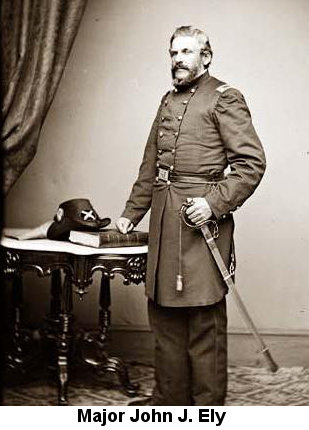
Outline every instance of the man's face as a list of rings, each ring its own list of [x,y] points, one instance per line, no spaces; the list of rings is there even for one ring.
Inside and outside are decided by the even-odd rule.
[[[203,73],[204,69],[203,55],[201,53],[201,49],[200,44],[195,37],[185,36],[178,36],[173,41],[170,49],[171,61],[171,66],[173,82],[176,85],[186,85]]]

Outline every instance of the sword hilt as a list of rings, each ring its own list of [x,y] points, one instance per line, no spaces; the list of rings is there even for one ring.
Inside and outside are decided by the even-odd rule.
[[[216,239],[219,237],[218,225],[216,221],[212,219],[208,219],[203,221],[196,224],[192,222],[191,221],[188,216],[186,212],[186,210],[194,204],[194,203],[193,199],[188,199],[188,201],[183,203],[180,209],[179,213],[182,220],[185,224],[187,226],[190,228],[196,229],[200,229],[203,225],[207,224],[212,225],[214,229],[213,234],[213,238]]]
[[[186,210],[194,204],[194,203],[193,199],[188,199],[188,201],[183,203],[180,209],[180,214],[181,218],[186,225],[191,228],[197,229],[199,228],[206,223],[210,221],[208,220],[206,220],[201,222],[197,224],[191,222],[191,221],[186,213]]]

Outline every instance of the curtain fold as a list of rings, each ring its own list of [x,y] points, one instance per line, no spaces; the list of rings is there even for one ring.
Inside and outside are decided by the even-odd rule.
[[[36,152],[41,128],[51,104],[63,72],[88,0],[1,0],[1,20],[2,94],[3,98],[2,111],[2,130],[1,134],[3,165],[3,179],[4,193],[7,193],[33,158]]]

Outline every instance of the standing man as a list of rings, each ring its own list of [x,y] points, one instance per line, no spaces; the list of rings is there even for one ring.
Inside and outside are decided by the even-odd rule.
[[[139,173],[123,212],[116,225],[120,232],[125,233],[133,229],[150,208],[149,248],[146,283],[149,322],[155,337],[155,385],[151,405],[224,405],[227,382],[227,347],[226,286],[200,230],[190,228],[180,221],[179,211],[183,203],[189,199],[194,203],[186,213],[191,222],[196,224],[212,218],[217,224],[219,233],[216,243],[228,268],[234,263],[233,236],[234,225],[232,213],[239,208],[254,191],[262,178],[265,168],[265,156],[259,139],[252,124],[250,113],[243,96],[238,90],[209,75],[208,69],[212,59],[212,52],[208,37],[204,32],[191,26],[184,26],[176,29],[170,40],[170,53],[174,88],[163,97],[149,135]],[[176,282],[180,269],[183,281],[182,291],[178,291]],[[224,172],[229,165],[229,173]]]

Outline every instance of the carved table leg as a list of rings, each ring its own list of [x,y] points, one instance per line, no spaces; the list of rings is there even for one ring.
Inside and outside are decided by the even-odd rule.
[[[26,346],[30,341],[29,337],[23,329],[22,326],[23,297],[23,290],[22,277],[19,273],[13,277],[12,293],[13,321],[12,343],[9,349],[7,357],[7,363],[9,368],[20,371],[26,371],[27,357]]]
[[[102,274],[99,301],[100,308],[99,313],[99,317],[100,331],[99,336],[100,346],[103,352],[104,351],[108,340],[109,335],[110,317],[110,307],[111,303],[110,294],[110,281],[108,276],[103,273]]]
[[[52,319],[56,322],[60,321],[59,320],[59,316],[61,309],[61,272],[60,270],[56,270],[52,272],[51,277],[51,292],[50,311],[49,315],[51,319]]]
[[[107,359],[107,355],[106,348],[109,335],[110,315],[110,287],[109,276],[102,274],[99,301],[100,308],[99,313],[99,332],[95,336],[85,332],[82,344],[82,358],[87,364],[94,368],[101,369]]]
[[[43,345],[44,354],[47,364],[48,369],[54,372],[57,368],[57,342],[59,334],[60,323],[61,305],[61,295],[62,291],[61,276],[61,269],[52,271],[51,276],[51,287],[50,292],[51,296],[50,303],[50,310],[43,320],[45,321],[41,330]]]
[[[68,367],[69,357],[71,342],[72,332],[71,328],[72,314],[72,281],[70,275],[66,274],[63,289],[64,298],[63,309],[60,315],[60,327],[58,341],[58,361],[59,383],[59,405],[68,405],[68,397],[67,393],[68,389]]]
[[[110,318],[110,280],[108,276],[102,273],[100,293],[100,302],[99,320],[100,324],[99,343],[100,348],[103,356],[105,352],[106,346],[109,334]],[[124,388],[126,393],[131,396],[135,396],[139,387],[135,384],[131,383],[129,377],[127,369],[125,365],[122,360],[116,357],[108,357],[106,354],[106,360],[103,365],[101,369],[105,372],[109,372],[116,373],[118,377],[120,382]]]

